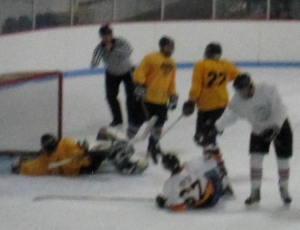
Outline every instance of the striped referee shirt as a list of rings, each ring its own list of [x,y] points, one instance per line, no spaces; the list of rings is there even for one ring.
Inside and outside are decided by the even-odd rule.
[[[132,63],[130,59],[130,55],[131,55],[133,50],[131,46],[125,39],[121,38],[115,38],[111,41],[113,42],[113,47],[112,49],[108,51],[109,50],[104,49],[101,43],[97,45],[95,49],[94,48],[93,57],[91,63],[91,68],[94,68],[99,65],[99,64],[102,58],[104,63],[104,64],[108,73],[118,76],[126,73],[130,71],[132,67]]]

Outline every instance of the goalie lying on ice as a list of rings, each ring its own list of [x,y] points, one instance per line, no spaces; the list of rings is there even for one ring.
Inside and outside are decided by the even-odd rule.
[[[162,161],[163,167],[171,172],[170,178],[164,183],[163,190],[163,194],[156,197],[156,203],[161,208],[166,208],[172,211],[183,211],[187,209],[202,208],[206,208],[214,206],[223,195],[228,197],[233,196],[233,190],[232,190],[228,180],[224,174],[219,168],[217,164],[217,160],[213,158],[207,159],[201,157],[185,162],[181,165],[177,156],[171,152],[163,156]]]
[[[102,162],[107,159],[113,162],[121,173],[131,174],[140,173],[146,169],[148,164],[143,164],[140,162],[131,160],[131,156],[133,155],[133,149],[127,147],[123,141],[109,140],[110,145],[105,141],[97,141],[96,146],[90,149],[87,141],[77,142],[70,138],[63,138],[59,140],[54,136],[50,134],[44,134],[41,138],[41,145],[42,147],[35,159],[29,159],[23,156],[20,156],[13,160],[12,165],[12,172],[23,175],[30,175],[34,176],[43,175],[56,175],[75,176],[83,174],[91,174],[97,171]]]

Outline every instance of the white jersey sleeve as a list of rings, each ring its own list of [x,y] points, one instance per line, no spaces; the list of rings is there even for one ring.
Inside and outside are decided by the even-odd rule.
[[[238,119],[239,117],[239,115],[232,110],[228,107],[227,107],[221,117],[216,121],[215,126],[218,131],[221,132],[227,127],[234,124]]]
[[[275,125],[281,127],[284,121],[287,117],[286,107],[282,102],[277,89],[275,86],[263,83],[259,83],[255,85],[255,89],[254,94],[252,98],[243,98],[236,92],[226,108],[227,112],[222,115],[220,119],[216,123],[216,127],[221,130],[225,127],[231,124],[237,117],[244,118],[248,120],[252,126],[252,132],[258,134],[265,130],[265,129]]]

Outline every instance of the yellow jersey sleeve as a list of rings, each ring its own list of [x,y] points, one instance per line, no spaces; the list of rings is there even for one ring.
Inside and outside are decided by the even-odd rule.
[[[176,66],[175,62],[172,58],[163,56],[160,52],[153,52],[155,53],[148,54],[142,61],[135,71],[133,79],[136,84],[144,84],[147,88],[145,100],[148,102],[156,104],[166,104],[168,100],[171,95],[176,94],[176,86],[175,82]]]

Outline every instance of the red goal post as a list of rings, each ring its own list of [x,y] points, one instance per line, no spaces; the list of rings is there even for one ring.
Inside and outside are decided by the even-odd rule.
[[[0,74],[0,155],[9,155],[9,153],[37,150],[40,148],[40,136],[45,133],[52,133],[61,139],[62,133],[63,105],[63,74],[59,71],[46,71],[44,72],[18,72],[14,73]]]

